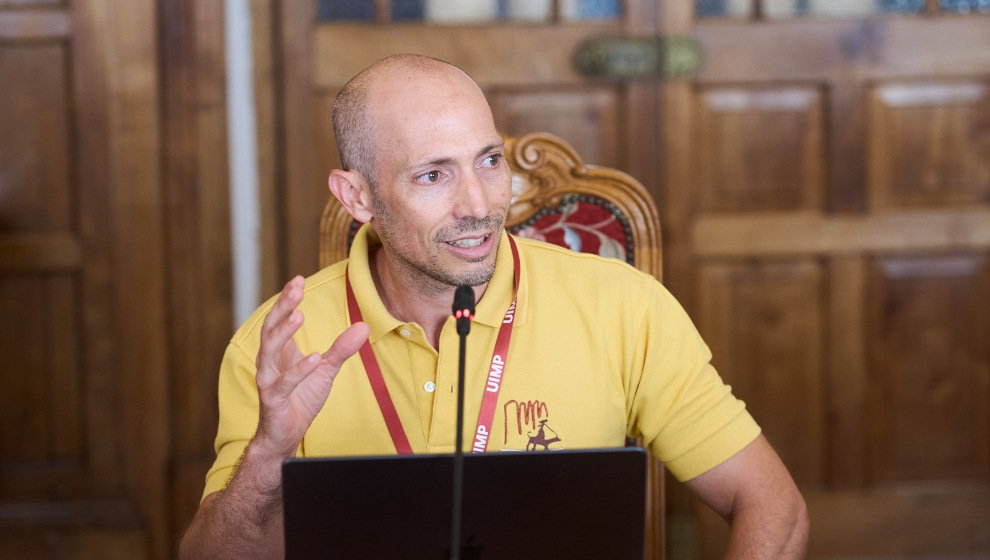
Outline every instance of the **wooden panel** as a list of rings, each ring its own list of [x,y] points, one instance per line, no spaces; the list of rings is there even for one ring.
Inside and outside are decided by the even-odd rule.
[[[89,499],[81,499],[73,501],[37,501],[30,503],[8,503],[0,504],[0,532],[15,528],[24,530],[30,528],[39,520],[45,520],[44,526],[54,529],[59,529],[91,525],[133,527],[137,526],[133,504],[125,500]]]
[[[773,445],[798,481],[813,484],[822,482],[826,442],[824,427],[823,372],[822,359],[824,355],[821,334],[826,326],[823,293],[823,270],[813,259],[788,262],[704,264],[699,269],[699,327],[712,348],[715,365],[736,395],[743,399]]]
[[[932,484],[888,486],[882,489],[829,491],[817,489],[802,489],[813,522],[807,558],[836,560],[986,560],[990,547],[990,485],[976,483],[930,483]],[[707,507],[699,506],[697,510],[705,538],[698,546],[703,552],[701,558],[723,558],[728,535],[725,522]]]
[[[547,132],[557,135],[570,143],[585,161],[612,167],[622,167],[622,145],[614,140],[620,137],[619,108],[618,95],[614,88],[602,87],[593,89],[571,89],[555,91],[507,91],[499,90],[489,95],[496,120],[496,126],[501,133],[516,136],[535,131]]]
[[[89,10],[95,29],[114,30],[98,40],[99,63],[105,71],[106,102],[105,111],[108,193],[104,203],[109,207],[111,266],[111,278],[107,317],[113,356],[110,382],[119,407],[114,415],[92,402],[94,416],[102,416],[100,430],[109,422],[118,454],[109,456],[119,462],[118,492],[132,501],[146,539],[146,549],[163,558],[171,543],[168,522],[167,454],[169,449],[168,429],[167,334],[165,293],[166,283],[162,165],[160,75],[157,27],[157,5],[149,0],[122,3],[105,1],[75,8]],[[101,438],[94,433],[94,444]]]
[[[0,153],[15,164],[2,166],[4,172],[30,170],[33,177],[18,176],[16,184],[23,192],[13,222],[5,214],[5,281],[34,281],[38,295],[27,302],[29,316],[19,318],[24,327],[40,322],[42,334],[21,349],[42,348],[45,357],[30,398],[36,405],[19,420],[28,428],[40,421],[45,433],[25,439],[37,443],[42,456],[3,464],[0,549],[26,551],[13,557],[146,557],[152,542],[164,543],[163,440],[155,436],[166,417],[160,404],[168,398],[158,380],[163,378],[162,242],[158,234],[161,214],[157,130],[155,38],[149,15],[156,12],[150,2],[113,3],[93,1],[75,3],[71,12],[19,10],[19,19],[0,13],[0,20],[20,29],[5,34],[4,53],[42,53],[47,55],[19,68],[16,80],[4,80],[2,110],[26,111],[31,120],[15,125],[25,132],[23,149],[5,135]],[[121,503],[120,515],[107,515],[93,500]]]
[[[930,483],[920,485],[889,487],[882,490],[826,492],[814,491],[804,493],[813,525],[808,558],[837,559],[902,559],[985,560],[990,552],[990,498],[990,486],[983,484]]]
[[[990,247],[990,209],[934,210],[892,211],[865,216],[825,215],[818,213],[796,213],[783,215],[763,213],[733,216],[706,216],[698,218],[691,229],[691,244],[700,256],[778,256],[815,253],[846,253],[864,251],[882,251],[978,249]]]
[[[0,271],[46,271],[73,270],[82,263],[82,248],[79,238],[72,233],[58,232],[56,233],[20,233],[0,234]]]
[[[224,41],[223,0],[181,0],[161,4],[164,95],[164,163],[165,231],[168,241],[168,313],[170,468],[169,477],[170,534],[177,534],[187,527],[200,502],[205,474],[214,459],[213,442],[217,417],[217,371],[232,328],[231,289],[231,243],[229,207]]]
[[[80,304],[77,274],[48,275],[43,285],[47,303],[44,307],[45,343],[48,348],[45,363],[49,393],[46,400],[50,425],[48,432],[47,451],[49,458],[60,463],[69,460],[74,463],[83,460],[85,445],[83,438],[85,421],[82,413],[84,400],[79,333],[81,321],[79,315]]]
[[[81,447],[80,386],[76,334],[76,321],[78,303],[71,278],[52,278],[29,276],[7,276],[0,279],[0,316],[4,317],[0,332],[0,355],[5,356],[2,368],[3,389],[0,393],[0,408],[5,412],[0,418],[0,462],[12,469],[17,463],[33,462],[32,468],[45,468],[40,463],[79,457]]]
[[[890,256],[877,259],[871,271],[869,362],[871,368],[869,397],[871,478],[876,481],[951,478],[990,478],[990,355],[986,341],[990,339],[990,267],[985,255],[906,257]]]
[[[827,385],[829,448],[827,482],[831,488],[859,488],[865,485],[866,473],[867,389],[868,385],[866,351],[870,344],[865,333],[866,325],[865,313],[867,264],[865,258],[856,254],[835,256],[827,261],[828,278]]]
[[[69,125],[67,112],[66,55],[62,46],[45,44],[26,46],[0,44],[0,93],[0,145],[0,231],[42,231],[71,228],[72,193],[69,178]]]
[[[699,96],[698,149],[700,179],[699,209],[703,211],[791,210],[820,208],[823,199],[825,154],[822,134],[824,113],[822,96],[816,88],[794,87],[752,89],[738,87],[713,88],[705,89]]]
[[[109,166],[110,155],[109,90],[105,48],[113,29],[101,17],[99,3],[77,4],[74,16],[72,91],[76,104],[74,149],[77,165],[77,190],[86,194],[77,198],[79,229],[85,250],[81,270],[82,317],[80,335],[83,348],[82,367],[85,372],[83,392],[87,395],[84,407],[87,484],[81,495],[117,495],[121,494],[123,465],[119,453],[120,440],[105,434],[118,434],[121,419],[118,407],[118,395],[114,381],[117,349],[112,314],[112,299],[114,270],[113,247],[113,217],[109,202],[113,186]],[[86,499],[70,494],[72,500]]]
[[[990,199],[990,163],[979,154],[974,143],[972,126],[979,102],[990,90],[986,82],[949,82],[945,83],[891,83],[874,88],[871,95],[871,118],[868,143],[870,158],[868,187],[872,206],[876,208],[985,202]]]
[[[55,529],[42,529],[31,527],[12,530],[0,529],[0,557],[23,559],[58,559],[69,558],[79,560],[140,560],[153,557],[147,553],[141,529],[137,527],[121,529],[113,527],[85,528],[70,527]]]
[[[69,29],[65,13],[20,11],[0,14],[0,68],[0,147],[0,294],[3,322],[0,351],[3,358],[0,393],[0,498],[1,502],[42,500],[82,492],[86,487],[84,398],[79,337],[82,311],[77,273],[84,260],[77,219],[77,184],[73,181],[72,128],[69,95],[70,58],[67,44],[59,41]]]
[[[158,17],[175,3],[97,1],[0,0],[0,221],[0,292],[2,310],[0,385],[0,558],[168,558],[175,531],[168,526],[170,499],[167,472],[176,465],[169,460],[170,394],[166,367],[173,358],[177,367],[188,367],[187,355],[166,352],[166,327],[183,328],[195,321],[195,341],[205,346],[230,334],[229,313],[219,304],[224,325],[218,329],[217,300],[229,299],[227,240],[191,226],[199,216],[175,209],[198,204],[209,207],[211,221],[226,210],[226,192],[215,169],[226,169],[223,151],[208,154],[212,168],[198,176],[185,175],[164,186],[160,118],[166,108],[159,98],[163,41],[157,37]],[[165,251],[162,219],[168,215],[212,252],[194,265]],[[167,287],[197,298],[188,318],[164,306]],[[193,106],[203,118],[200,134],[209,139],[223,132],[222,122],[208,120],[208,105]],[[203,58],[221,84],[223,79],[223,57]],[[193,265],[214,283],[182,282]],[[178,237],[168,239],[174,249],[193,260],[195,252]],[[216,354],[189,343],[183,349],[218,361]],[[199,14],[220,24],[218,2]],[[222,95],[222,88],[208,83],[199,93]],[[183,369],[192,381],[203,370]],[[176,198],[162,199],[167,186]]]
[[[986,558],[990,547],[990,482],[980,455],[990,439],[984,411],[990,404],[986,385],[990,370],[986,309],[990,286],[985,270],[990,247],[990,197],[985,190],[990,116],[990,19],[985,15],[938,16],[938,0],[926,0],[927,17],[878,15],[867,18],[797,18],[770,22],[744,18],[696,20],[692,14],[663,19],[670,30],[700,40],[706,59],[689,83],[672,81],[662,84],[665,248],[669,285],[693,315],[711,323],[708,309],[735,304],[736,293],[720,286],[708,293],[711,266],[745,269],[784,263],[822,263],[817,333],[822,393],[806,405],[821,411],[821,432],[807,432],[827,449],[798,449],[823,460],[823,478],[809,481],[800,470],[794,470],[812,510],[811,558]],[[750,158],[705,158],[721,146],[710,139],[725,112],[712,113],[710,94],[738,90],[748,93],[800,89],[817,94],[824,192],[812,208],[774,199],[775,207],[746,207],[743,195],[705,192],[713,172],[733,179],[776,157],[762,136],[780,134],[773,126],[751,126],[737,151],[753,146]],[[723,520],[707,511],[695,517],[695,549],[677,557],[723,558],[726,533]],[[937,270],[955,258],[968,263],[954,278],[912,274],[895,281],[881,263],[919,260]],[[719,370],[731,376],[736,347],[725,357],[718,338],[747,330],[755,315],[721,310],[716,319],[733,322],[711,341]],[[944,349],[911,348],[910,335],[939,329]],[[947,412],[945,386],[954,397],[964,390],[974,393],[953,416]],[[777,175],[799,177],[807,168],[807,160],[794,156]],[[934,314],[927,326],[912,325],[904,318],[922,309]],[[962,487],[935,481],[954,477],[974,481]],[[807,317],[806,306],[790,304],[786,312]],[[805,347],[807,335],[799,329],[791,344]],[[937,361],[954,373],[936,376]],[[968,331],[949,328],[953,315]],[[916,192],[925,192],[916,202],[904,202]],[[752,2],[754,9],[768,8],[767,2]],[[791,450],[778,445],[787,463]],[[884,390],[902,392],[878,397]]]
[[[64,5],[65,0],[0,0],[0,8],[15,7],[19,8],[28,7],[55,7]]]
[[[92,457],[92,492],[99,495],[123,495],[133,500],[136,512],[146,522],[149,549],[166,550],[165,493],[167,403],[164,290],[159,109],[155,45],[154,8],[150,2],[107,3],[81,3],[75,13],[84,30],[79,40],[91,72],[74,72],[78,96],[82,101],[79,130],[86,134],[79,138],[80,162],[87,161],[80,190],[86,193],[81,211],[87,239],[96,251],[86,254],[86,319],[87,371],[88,454]],[[85,156],[90,148],[96,153],[92,159]]]
[[[491,85],[514,86],[581,84],[587,80],[575,70],[572,57],[579,44],[589,36],[619,34],[622,29],[618,22],[597,22],[593,23],[571,23],[565,26],[541,25],[474,25],[441,27],[417,25],[376,26],[360,24],[338,24],[317,26],[314,32],[312,82],[318,88],[337,88],[373,61],[391,54],[408,51],[412,45],[415,52],[439,58],[466,69],[483,88]]]
[[[986,16],[975,15],[965,18],[947,17],[935,18],[884,17],[867,20],[802,18],[786,23],[745,21],[737,23],[718,21],[700,21],[693,31],[706,47],[706,59],[695,77],[703,82],[722,81],[749,82],[756,76],[765,81],[820,80],[824,75],[840,79],[895,77],[925,77],[935,75],[982,75],[990,65],[990,35]]]
[[[19,11],[0,11],[0,39],[9,40],[39,40],[64,38],[68,36],[71,30],[68,14],[64,11],[44,10],[31,11],[25,10]],[[4,8],[4,2],[10,0],[0,0],[0,8]],[[56,2],[40,2],[36,4],[56,4]]]
[[[14,461],[41,460],[46,459],[47,421],[46,415],[33,413],[34,407],[43,407],[49,389],[46,385],[45,352],[52,350],[45,347],[43,318],[37,314],[37,310],[45,308],[39,284],[35,279],[7,279],[0,281],[0,316],[4,317],[0,331],[0,355],[4,355],[3,366],[4,391],[0,391],[0,409],[6,411],[0,419],[0,461]]]

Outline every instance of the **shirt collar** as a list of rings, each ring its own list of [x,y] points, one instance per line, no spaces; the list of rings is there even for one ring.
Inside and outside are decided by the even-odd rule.
[[[351,246],[348,259],[347,274],[364,321],[370,328],[369,340],[373,343],[403,324],[389,313],[378,294],[370,270],[369,255],[370,248],[379,245],[380,241],[370,224],[365,223],[357,232]]]

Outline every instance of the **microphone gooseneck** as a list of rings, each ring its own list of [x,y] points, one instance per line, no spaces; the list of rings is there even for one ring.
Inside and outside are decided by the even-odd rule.
[[[456,426],[453,480],[453,497],[451,527],[450,556],[452,560],[460,560],[462,518],[463,474],[463,451],[462,447],[463,431],[464,388],[466,341],[467,335],[470,331],[470,323],[474,316],[475,302],[474,290],[469,286],[463,285],[456,288],[452,308],[452,312],[456,320],[457,331],[460,339],[458,369]]]

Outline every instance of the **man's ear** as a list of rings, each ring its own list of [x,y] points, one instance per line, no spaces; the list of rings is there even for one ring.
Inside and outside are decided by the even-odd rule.
[[[362,223],[370,221],[373,216],[371,202],[370,186],[361,174],[354,171],[346,171],[338,169],[333,169],[330,174],[328,180],[329,190],[355,220]]]

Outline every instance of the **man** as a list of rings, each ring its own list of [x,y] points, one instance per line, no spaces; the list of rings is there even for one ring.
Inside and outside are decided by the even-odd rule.
[[[804,555],[808,523],[804,503],[788,473],[747,413],[708,364],[709,354],[684,313],[657,281],[622,263],[506,236],[502,227],[510,200],[510,174],[489,107],[479,87],[458,68],[426,57],[401,55],[381,60],[348,82],[334,105],[334,124],[344,169],[330,172],[329,189],[357,221],[366,223],[354,241],[348,261],[324,269],[308,279],[295,278],[236,333],[225,356],[220,379],[221,418],[217,438],[217,459],[208,476],[202,504],[182,544],[182,557],[278,557],[282,552],[280,464],[293,455],[341,455],[453,451],[457,338],[449,310],[456,285],[473,286],[478,303],[467,366],[465,418],[480,420],[470,445],[488,449],[526,449],[527,435],[552,428],[555,442],[571,448],[621,446],[626,436],[641,436],[671,471],[732,524],[729,558],[795,558]],[[493,354],[503,364],[494,416],[487,419],[479,411]],[[371,388],[374,369],[382,373],[388,398],[379,402]],[[349,359],[369,338],[374,357]],[[507,352],[501,354],[495,339],[511,325]]]

